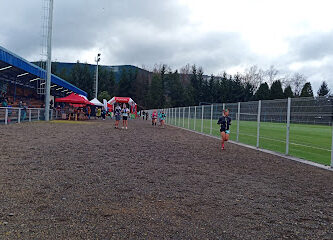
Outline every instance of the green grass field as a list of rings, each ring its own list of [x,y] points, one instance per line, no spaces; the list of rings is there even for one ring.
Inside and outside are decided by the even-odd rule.
[[[326,165],[330,165],[331,157],[332,130],[330,126],[299,124],[290,124],[290,136],[289,155]],[[286,144],[286,123],[281,123],[261,122],[260,127],[260,136],[259,147],[281,153],[285,154]],[[257,122],[251,121],[240,121],[239,132],[239,142],[254,146],[256,146],[257,138]],[[201,127],[202,123],[201,119],[190,119],[184,118],[184,127],[201,132]],[[207,119],[204,119],[202,133],[210,134],[211,121]],[[232,121],[230,139],[236,141],[237,121]],[[217,120],[213,120],[212,125],[212,135],[216,136],[220,136],[219,125],[217,125]],[[175,123],[175,119],[168,119],[168,124],[183,127],[183,120],[182,118]]]

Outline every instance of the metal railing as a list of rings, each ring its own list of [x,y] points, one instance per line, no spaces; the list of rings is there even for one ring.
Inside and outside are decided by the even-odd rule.
[[[220,136],[219,126],[217,124],[217,120],[222,114],[223,109],[228,108],[232,121],[230,139],[234,141],[254,146],[258,148],[266,149],[280,153],[301,158],[333,167],[333,130],[332,126],[333,114],[333,97],[319,97],[315,98],[293,98],[274,100],[267,100],[248,102],[229,103],[161,109],[156,109],[159,111],[163,110],[167,114],[166,123],[172,125],[215,136]],[[152,110],[148,110],[151,117]]]
[[[40,121],[45,119],[45,109],[43,108],[29,108],[23,109],[25,108],[11,107],[0,107],[0,124],[5,124],[5,125],[13,123],[29,122],[36,121]],[[56,119],[60,119],[62,117],[61,116],[60,112],[55,109],[50,109],[50,113],[49,116],[50,120]]]

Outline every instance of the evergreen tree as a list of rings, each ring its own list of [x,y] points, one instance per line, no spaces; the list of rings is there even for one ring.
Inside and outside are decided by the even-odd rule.
[[[214,75],[211,75],[210,79],[208,83],[208,96],[207,94],[208,100],[206,100],[212,103],[215,103],[217,98],[217,86],[216,81]]]
[[[270,99],[270,92],[268,84],[265,82],[266,83],[262,83],[259,87],[255,95],[256,100],[265,100]]]
[[[287,98],[292,98],[294,95],[292,89],[290,85],[289,85],[285,88],[284,93],[284,97]]]
[[[197,93],[198,91],[198,95],[197,97],[199,102],[203,102],[204,100],[204,94],[205,90],[203,89],[204,87],[203,70],[201,67],[199,67],[197,75],[198,86]]]
[[[330,89],[328,87],[327,83],[324,81],[323,81],[317,93],[319,97],[320,96],[325,96],[329,95]]]
[[[277,80],[273,82],[271,86],[270,93],[270,98],[273,99],[283,99],[284,97],[284,95],[281,82],[279,81],[281,80]]]
[[[151,108],[160,108],[162,107],[161,98],[162,94],[163,96],[163,91],[162,82],[160,77],[159,74],[154,73],[151,84],[150,89],[149,96],[150,94],[150,104]]]
[[[129,96],[131,86],[129,73],[128,73],[127,69],[123,69],[121,73],[121,76],[118,85],[118,91],[117,95],[121,97],[125,97]]]
[[[244,101],[244,89],[242,84],[240,75],[238,74],[237,73],[234,77],[234,79],[230,78],[229,84],[231,84],[231,95],[229,99],[226,101],[233,102],[239,102]]]
[[[112,69],[109,69],[105,67],[101,66],[99,69],[98,75],[99,75],[98,89],[99,93],[105,91],[109,94],[113,96],[116,94],[116,88],[115,77],[113,72]]]
[[[253,86],[250,82],[246,82],[244,88],[244,101],[247,102],[245,101],[249,101],[253,100],[254,94],[254,88],[255,90],[254,84]]]
[[[314,96],[313,93],[312,89],[311,84],[310,82],[306,82],[302,89],[300,97],[312,97]]]
[[[67,70],[64,68],[63,67],[59,73],[59,70],[56,74],[57,76],[67,81],[69,81],[69,75],[68,77]]]
[[[192,98],[191,101],[192,103],[193,101],[195,105],[199,105],[199,89],[198,78],[196,65],[193,65],[192,68],[192,73],[190,79],[191,84],[192,88],[188,89],[188,98]]]
[[[171,99],[170,103],[172,107],[179,107],[184,105],[184,90],[180,80],[180,77],[177,70],[173,73],[170,73],[169,76],[169,81],[170,99]]]
[[[93,83],[94,83],[92,75],[90,71],[89,70],[88,64],[80,64],[80,62],[78,60],[77,62],[71,70],[71,71],[68,81],[69,79],[69,82],[75,85],[79,88],[87,92],[88,94],[88,98],[92,98],[93,96]]]

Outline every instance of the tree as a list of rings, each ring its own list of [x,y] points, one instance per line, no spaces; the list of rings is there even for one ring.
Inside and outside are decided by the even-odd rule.
[[[169,73],[168,76],[168,87],[169,91],[170,101],[171,106],[176,107],[183,106],[184,104],[185,99],[184,96],[184,89],[180,81],[180,77],[177,70],[173,73]]]
[[[296,73],[291,77],[290,82],[291,86],[293,86],[294,90],[294,91],[295,96],[300,96],[301,92],[301,90],[303,86],[306,81],[306,80],[305,76],[299,73]]]
[[[329,90],[327,83],[324,81],[323,81],[317,93],[319,97],[320,96],[328,96],[330,92],[330,88]]]
[[[87,92],[88,93],[88,97],[91,98],[93,97],[93,79],[92,74],[89,69],[88,64],[81,64],[78,60],[77,62],[71,70],[69,78],[69,82],[73,83],[75,85],[79,88]]]
[[[252,66],[248,69],[246,69],[244,75],[242,79],[243,79],[244,83],[249,82],[254,88],[254,90],[257,90],[260,85],[263,81],[264,80],[265,72],[261,69],[260,69],[255,65],[253,66]]]
[[[204,73],[202,67],[200,67],[199,66],[197,75],[198,83],[198,94],[197,99],[198,97],[199,102],[203,102],[204,100],[205,95],[204,84],[204,80],[203,75]]]
[[[118,96],[125,97],[129,96],[129,95],[131,88],[130,78],[129,73],[127,69],[123,69],[121,73],[121,76],[118,85]]]
[[[258,100],[265,100],[270,99],[270,92],[268,84],[265,82],[261,84],[258,89],[255,95],[255,98]]]
[[[209,102],[214,103],[217,101],[217,89],[218,85],[215,79],[214,75],[211,75],[210,80],[208,82],[208,96],[207,94],[208,100]]]
[[[149,104],[151,108],[159,108],[163,107],[161,101],[161,96],[163,96],[163,91],[162,82],[159,74],[155,73],[154,73],[151,84],[149,93],[150,97],[150,104]]]
[[[273,99],[283,99],[284,97],[284,95],[281,82],[278,80],[276,81],[274,81],[271,86],[270,93],[270,98]]]
[[[279,73],[279,72],[272,64],[269,69],[265,71],[264,76],[265,74],[266,83],[267,81],[269,85],[272,86],[273,82],[275,82],[277,77]]]
[[[254,95],[254,91],[255,87],[250,83],[246,82],[248,83],[245,83],[244,90],[244,101],[251,101],[253,99]]]
[[[189,96],[191,96],[193,98],[193,102],[197,105],[199,104],[199,90],[198,77],[196,65],[193,65],[192,68],[192,73],[190,79],[191,84],[193,89],[192,90],[191,88],[192,92]]]
[[[111,71],[113,70],[103,66],[100,66],[99,69],[98,76],[99,74],[98,80],[99,78],[98,85],[98,91],[100,92],[107,91],[110,95],[114,96],[116,93],[116,88],[115,77],[113,71]]]
[[[284,93],[284,97],[287,98],[292,98],[294,95],[292,89],[290,85],[289,85],[285,88]]]
[[[110,94],[106,91],[102,91],[98,96],[98,100],[101,102],[103,102],[103,99],[106,99],[107,101],[111,99],[111,98]]]
[[[311,84],[310,82],[306,82],[302,89],[300,97],[313,97],[313,93],[312,89]]]

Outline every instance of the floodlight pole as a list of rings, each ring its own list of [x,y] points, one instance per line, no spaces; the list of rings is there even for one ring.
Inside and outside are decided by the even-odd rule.
[[[48,27],[47,46],[47,76],[45,90],[45,113],[44,111],[45,117],[45,121],[49,121],[50,103],[50,94],[51,74],[51,65],[52,39],[52,30],[53,10],[53,0],[48,0],[50,1],[49,6],[49,12]]]

